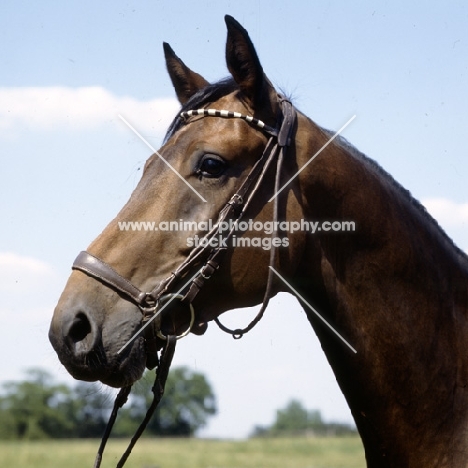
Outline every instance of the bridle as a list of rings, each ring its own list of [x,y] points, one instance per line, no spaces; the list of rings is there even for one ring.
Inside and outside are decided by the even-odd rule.
[[[158,365],[154,390],[154,400],[145,418],[117,467],[123,466],[133,446],[145,427],[164,392],[164,386],[175,349],[176,341],[189,333],[195,323],[195,311],[192,303],[201,289],[218,268],[229,241],[234,234],[237,224],[243,217],[261,186],[267,172],[276,159],[276,171],[274,189],[276,194],[280,187],[282,167],[286,149],[290,146],[297,117],[296,111],[290,101],[278,95],[278,102],[281,111],[276,128],[270,127],[260,120],[251,116],[225,110],[207,109],[192,110],[180,113],[180,117],[188,123],[190,118],[198,116],[205,117],[240,118],[267,134],[269,138],[264,150],[237,191],[224,206],[219,213],[217,222],[173,273],[148,292],[143,291],[122,276],[104,261],[85,251],[79,253],[71,268],[81,271],[123,294],[125,298],[138,306],[142,314],[142,326],[127,344],[146,329],[145,335],[147,359],[147,366],[150,370]],[[188,305],[190,312],[190,322],[188,328],[178,336],[163,334],[161,328],[161,313],[172,301],[177,299]],[[269,267],[267,283],[261,308],[254,319],[245,328],[232,330],[221,324],[218,318],[214,319],[222,330],[230,334],[235,338],[239,338],[252,329],[261,319],[273,293],[273,272]],[[105,445],[119,408],[126,402],[131,386],[122,388],[116,399],[111,417],[96,458],[95,467],[99,467]],[[157,354],[156,338],[163,339],[166,343],[159,361]],[[225,241],[214,247],[208,241],[222,234]],[[276,247],[271,247],[269,265],[274,267],[276,260]],[[278,197],[274,197],[273,220],[278,222]],[[221,227],[230,221],[231,229],[223,236]],[[180,288],[180,283],[190,275],[189,280]],[[278,232],[273,232],[272,236],[276,237]],[[278,223],[273,223],[277,230]]]
[[[275,184],[275,192],[278,192],[285,148],[289,146],[293,129],[296,119],[296,112],[289,100],[279,97],[281,112],[279,129],[272,128],[257,118],[235,112],[210,109],[193,110],[181,113],[181,117],[186,120],[194,116],[209,116],[227,118],[240,118],[262,130],[270,136],[262,155],[257,161],[240,187],[220,211],[217,222],[173,273],[149,292],[144,292],[118,273],[108,263],[85,251],[80,252],[73,264],[72,268],[81,271],[124,294],[126,298],[137,305],[142,313],[144,323],[159,317],[162,309],[175,299],[179,299],[190,306],[191,314],[190,324],[187,330],[176,338],[181,338],[189,333],[194,323],[195,315],[192,303],[202,287],[218,268],[222,256],[226,250],[225,246],[210,247],[210,240],[221,234],[220,226],[227,221],[234,221],[231,228],[223,238],[228,241],[235,233],[235,224],[241,220],[259,189],[270,166],[276,157],[277,161]],[[187,275],[203,258],[207,259],[203,265],[183,288],[176,293],[171,292],[177,283]],[[250,324],[246,329],[230,331],[235,337],[241,336],[252,328]],[[278,196],[274,204],[274,221],[278,219]],[[161,339],[166,340],[158,324],[154,333]],[[269,260],[272,267],[274,258]],[[275,253],[276,249],[272,247],[271,252]]]

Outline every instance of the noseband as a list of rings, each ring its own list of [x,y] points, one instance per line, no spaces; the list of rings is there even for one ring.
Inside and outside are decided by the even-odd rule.
[[[217,222],[175,271],[149,292],[144,292],[118,273],[106,262],[85,251],[81,252],[74,261],[72,268],[81,271],[120,292],[130,301],[137,305],[142,313],[142,326],[119,353],[151,323],[155,323],[145,334],[147,358],[147,366],[150,370],[158,364],[156,337],[166,341],[157,372],[153,402],[145,418],[117,467],[123,466],[134,444],[142,432],[163,394],[165,382],[174,351],[176,340],[185,336],[191,331],[195,321],[195,313],[192,303],[204,284],[217,270],[229,240],[234,234],[237,224],[243,217],[259,189],[269,168],[276,158],[275,194],[280,188],[282,164],[286,148],[290,146],[297,115],[295,109],[287,99],[277,96],[281,112],[276,128],[270,127],[260,120],[250,116],[230,111],[211,109],[192,110],[180,113],[180,117],[187,121],[192,117],[240,118],[270,136],[263,152],[237,191],[220,211]],[[176,298],[190,307],[190,323],[185,332],[177,336],[165,336],[161,330],[161,312]],[[222,330],[230,334],[235,338],[239,338],[249,331],[260,321],[273,293],[273,274],[269,267],[266,288],[261,309],[249,325],[243,329],[230,330],[221,324],[218,318],[214,319]],[[130,391],[130,386],[122,388],[115,402],[113,412],[96,458],[95,467],[100,465],[103,450],[118,410],[125,402]],[[278,197],[274,197],[273,220],[278,221]],[[274,266],[276,258],[276,247],[272,246],[270,253],[270,266]],[[211,247],[210,240],[219,236],[223,237],[223,243],[219,242],[216,247]],[[173,292],[189,274],[194,274],[179,290]],[[226,221],[231,228],[226,234],[222,235],[222,226],[226,226]],[[271,236],[278,236],[275,231]]]

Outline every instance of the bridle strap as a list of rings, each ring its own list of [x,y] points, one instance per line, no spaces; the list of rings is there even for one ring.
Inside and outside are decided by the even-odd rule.
[[[291,137],[297,116],[295,109],[288,100],[282,99],[280,102],[283,113],[283,122],[278,134],[277,147],[279,147],[274,189],[275,195],[280,189],[282,168],[285,150],[291,143]],[[273,294],[273,284],[274,278],[272,269],[275,265],[276,261],[277,248],[272,246],[270,253],[269,265],[267,283],[261,307],[252,321],[244,329],[231,329],[223,325],[217,316],[214,320],[221,330],[232,335],[236,339],[240,339],[245,334],[254,328],[257,323],[261,320]],[[277,237],[278,233],[279,202],[279,197],[274,198],[273,218],[275,229],[271,237]]]
[[[165,347],[161,357],[161,362],[157,369],[155,382],[152,388],[153,396],[153,400],[144,418],[130,442],[125,452],[122,456],[117,465],[116,468],[122,468],[130,455],[133,448],[145,429],[152,417],[164,394],[165,386],[174,354],[177,341],[177,337],[173,335],[167,336],[167,338]]]
[[[163,396],[167,379],[174,354],[177,341],[177,337],[173,335],[167,336],[166,344],[161,356],[160,364],[156,372],[155,382],[152,388],[153,394],[153,401],[148,409],[144,419],[141,423],[131,440],[126,451],[125,451],[117,465],[117,468],[122,468],[136,443],[142,434],[155,411]],[[126,402],[131,389],[131,385],[122,388],[119,392],[114,403],[114,407],[108,422],[95,459],[94,468],[100,468],[104,450],[117,416],[118,411]]]
[[[236,112],[226,110],[208,109],[204,108],[200,109],[186,111],[181,113],[181,117],[185,119],[194,116],[209,116],[227,118],[239,118],[246,121],[250,124],[259,128],[265,132],[273,136],[278,136],[278,130],[264,123],[263,121],[252,116],[243,114]]]
[[[222,223],[228,221],[239,222],[250,204],[252,197],[256,192],[274,156],[275,142],[271,136],[260,159],[255,163],[247,177],[236,192],[221,210],[217,221],[213,227],[200,241],[197,247],[191,250],[188,256],[176,270],[150,293],[150,296],[156,298],[170,291],[174,284],[178,281],[195,265],[205,258],[205,262],[199,273],[192,281],[188,288],[189,293],[185,294],[184,301],[188,303],[192,302],[207,279],[209,279],[219,266],[219,261],[226,248],[222,247],[206,248],[210,240],[220,234]],[[223,238],[226,243],[234,235],[234,227]]]
[[[275,266],[276,260],[277,248],[273,246],[270,250],[269,268],[268,271],[267,283],[261,307],[252,321],[245,327],[241,329],[231,329],[222,324],[219,318],[215,317],[214,321],[222,331],[232,335],[233,339],[239,339],[255,327],[262,318],[271,298],[273,294],[273,284],[274,278],[272,269],[270,267]],[[278,155],[276,176],[275,179],[275,193],[280,189],[281,171],[283,160],[283,149],[282,147]],[[277,228],[278,212],[278,197],[275,197],[274,201],[273,216],[275,229],[271,236],[276,238],[278,233]]]
[[[219,226],[227,220],[234,221],[233,226],[224,237],[223,240],[226,245],[235,233],[235,224],[241,220],[251,203],[276,155],[276,145],[273,138],[270,138],[262,156],[257,162],[242,185],[223,210],[217,224]],[[223,247],[215,247],[211,251],[205,264],[202,270],[202,274],[193,281],[186,296],[187,301],[192,302],[204,284],[218,268],[221,260],[227,249]],[[212,235],[216,236],[219,232],[217,231]],[[247,200],[244,199],[249,192]]]
[[[115,271],[110,265],[86,251],[81,251],[75,260],[72,267],[74,269],[80,270],[123,293],[134,301],[138,305],[144,306],[148,295],[136,287],[128,280]]]
[[[240,210],[235,219],[237,223],[241,220],[262,183],[273,160],[277,157],[277,163],[275,181],[275,194],[280,188],[280,180],[285,149],[291,145],[291,138],[297,118],[296,111],[289,100],[279,96],[279,102],[282,113],[282,122],[279,130],[270,131],[270,126],[267,131],[271,136],[260,159],[256,163],[243,184],[221,212],[217,225],[226,220],[236,209]],[[192,302],[206,281],[219,266],[220,261],[225,252],[226,248],[213,248],[201,274],[193,281],[185,298],[188,302]],[[245,329],[230,330],[222,325],[217,317],[215,321],[222,330],[233,335],[236,339],[252,329],[255,324],[260,320],[267,306],[272,293],[273,273],[269,267],[267,285],[262,306],[257,316]],[[196,111],[182,114],[229,117],[236,117],[247,120],[245,115],[224,111],[216,111],[212,109],[203,109]],[[270,257],[269,265],[274,267],[276,255],[276,247],[272,247]],[[274,198],[274,221],[278,221],[278,197]],[[235,232],[233,227],[224,238],[226,244]],[[255,125],[261,128],[267,127],[263,122],[256,119]],[[244,198],[249,191],[251,188],[248,198],[244,202]],[[229,210],[228,214],[224,213],[225,209]],[[218,234],[216,229],[212,235]],[[277,229],[273,236],[277,237]],[[210,234],[204,237],[211,238]],[[251,190],[254,181],[256,183]]]
[[[110,416],[97,453],[95,459],[94,463],[93,468],[99,468],[101,464],[103,455],[107,442],[109,438],[117,416],[119,410],[126,403],[132,387],[132,384],[121,388],[114,402],[113,409]]]

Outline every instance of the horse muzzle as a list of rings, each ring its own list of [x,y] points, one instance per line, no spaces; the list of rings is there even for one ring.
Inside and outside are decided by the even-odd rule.
[[[55,310],[49,331],[49,339],[61,362],[75,379],[89,381],[100,381],[115,388],[130,384],[141,377],[146,364],[146,345],[144,336],[139,336],[119,354],[119,351],[141,327],[141,313],[137,308],[99,284],[82,275],[72,274]],[[89,283],[91,289],[85,289]],[[77,287],[78,280],[81,287]],[[79,295],[74,291],[80,291]]]

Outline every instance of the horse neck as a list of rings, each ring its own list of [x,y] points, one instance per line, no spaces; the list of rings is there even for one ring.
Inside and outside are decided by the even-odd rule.
[[[376,165],[345,144],[331,144],[301,174],[303,218],[320,221],[355,221],[356,232],[328,233],[320,232],[309,236],[304,248],[306,253],[295,277],[296,284],[306,299],[358,350],[355,356],[305,308],[350,407],[363,440],[369,466],[426,466],[468,466],[468,456],[464,447],[466,443],[468,366],[465,346],[468,336],[466,313],[468,309],[468,270],[466,257],[456,249],[448,238],[415,201]],[[300,167],[329,139],[329,135],[302,116],[299,121],[296,145],[297,162]]]

